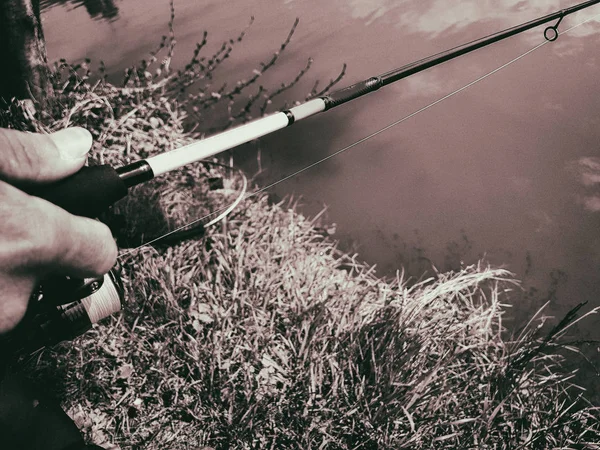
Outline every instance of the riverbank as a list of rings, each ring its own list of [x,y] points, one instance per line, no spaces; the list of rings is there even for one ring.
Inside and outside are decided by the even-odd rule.
[[[392,280],[380,279],[354,255],[344,255],[314,221],[297,213],[292,202],[272,204],[265,193],[246,197],[230,216],[193,239],[167,246],[160,243],[135,249],[141,243],[231,203],[241,188],[240,176],[223,167],[201,165],[185,168],[131,194],[115,211],[129,220],[124,228],[114,213],[104,218],[117,229],[127,300],[123,313],[106,321],[75,341],[46,350],[21,364],[22,373],[58,393],[64,407],[93,442],[105,446],[157,449],[222,448],[600,448],[599,414],[569,382],[571,374],[562,368],[564,337],[573,316],[553,328],[541,327],[542,317],[535,318],[525,330],[508,334],[502,326],[502,315],[518,285],[509,272],[480,263],[455,273],[442,273],[410,287],[400,273]],[[31,131],[47,131],[74,125],[87,127],[95,137],[93,162],[119,165],[190,142],[192,135],[184,130],[185,110],[157,85],[119,87],[101,82],[92,84],[81,68],[77,74],[66,64],[56,82],[58,101],[53,109],[34,117],[17,104],[0,116],[1,124]]]

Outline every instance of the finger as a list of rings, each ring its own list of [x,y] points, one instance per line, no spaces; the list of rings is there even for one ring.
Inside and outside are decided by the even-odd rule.
[[[92,136],[87,130],[77,127],[62,130],[48,135],[22,132],[8,129],[0,129],[0,179],[12,182],[46,182],[61,179],[79,170],[85,162],[87,154],[92,144]]]
[[[52,274],[80,277],[100,276],[109,271],[115,263],[117,255],[116,244],[108,227],[95,220],[73,215],[42,199],[28,195],[10,185],[0,182],[0,213],[5,219],[0,226],[0,230],[5,242],[0,239],[0,266],[9,265],[17,273],[33,273],[37,276],[46,276]]]
[[[28,304],[28,300],[36,285],[35,278],[31,276],[14,276],[8,277],[0,275],[0,291],[3,297],[0,300],[0,335],[9,331],[15,327],[25,315]]]
[[[115,265],[118,253],[117,246],[110,230],[106,225],[96,220],[72,215],[61,210],[57,215],[68,216],[70,220],[69,226],[65,227],[68,232],[61,232],[55,242],[56,246],[53,256],[50,260],[50,269],[54,272],[76,277],[97,277],[105,274]]]

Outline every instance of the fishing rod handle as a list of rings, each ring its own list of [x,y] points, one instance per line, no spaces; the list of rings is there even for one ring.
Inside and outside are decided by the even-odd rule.
[[[142,160],[116,169],[109,165],[85,166],[74,174],[58,181],[31,189],[24,189],[27,193],[47,200],[73,214],[92,218],[98,216],[116,202],[127,195],[128,188],[135,185],[153,178],[153,174],[150,166]]]
[[[87,166],[82,168],[74,174],[61,180],[32,189],[23,189],[27,193],[44,199],[75,215],[83,216],[92,218],[97,216],[118,200],[127,195],[127,187],[115,169],[109,165],[100,165],[98,166]]]

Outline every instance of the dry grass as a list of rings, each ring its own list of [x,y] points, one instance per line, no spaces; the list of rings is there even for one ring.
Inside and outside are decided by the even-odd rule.
[[[61,344],[20,363],[23,373],[57,392],[64,405],[93,442],[127,449],[264,448],[415,449],[450,448],[507,449],[600,449],[600,414],[568,383],[572,374],[562,369],[561,342],[577,311],[549,332],[542,333],[543,318],[537,318],[511,340],[503,328],[502,316],[516,283],[508,272],[480,264],[455,273],[443,273],[410,287],[399,273],[396,280],[383,280],[316,231],[314,223],[297,213],[292,204],[271,204],[265,196],[248,197],[224,225],[208,230],[204,236],[173,246],[146,247],[121,255],[128,300],[123,314],[106,321],[72,343]],[[17,102],[0,115],[2,124],[30,130],[51,130],[73,124],[87,126],[96,138],[94,160],[118,163],[166,150],[192,139],[182,126],[185,115],[180,104],[151,85],[146,89],[118,88],[102,82],[94,87],[77,77],[62,87],[56,108],[42,117],[28,116]],[[127,230],[117,237],[130,246],[229,202],[231,195],[209,189],[206,176],[228,177],[226,172],[200,165],[177,172],[134,194],[118,209],[131,219]],[[234,192],[237,180],[226,180]]]

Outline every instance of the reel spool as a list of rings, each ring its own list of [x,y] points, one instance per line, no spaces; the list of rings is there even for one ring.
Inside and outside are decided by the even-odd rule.
[[[80,280],[68,278],[54,279],[44,282],[33,295],[26,315],[16,328],[4,336],[0,337],[0,344],[7,353],[19,355],[33,352],[47,346],[51,346],[65,340],[71,340],[89,330],[93,324],[121,310],[124,300],[124,290],[118,267],[113,269],[103,277]]]

